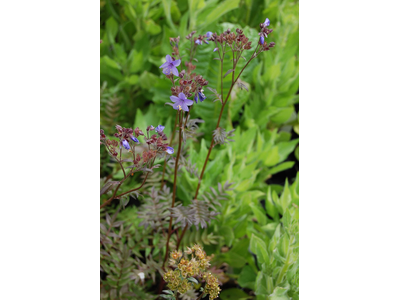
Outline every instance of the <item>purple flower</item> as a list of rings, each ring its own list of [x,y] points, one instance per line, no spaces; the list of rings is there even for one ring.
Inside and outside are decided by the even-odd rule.
[[[199,39],[198,38],[195,42],[196,44],[201,45],[202,45],[202,41]]]
[[[214,52],[218,50],[218,48],[216,48],[212,51]]]
[[[199,99],[201,103],[202,102],[206,99],[206,97],[201,90],[200,92],[196,93],[194,99],[197,104]]]
[[[134,137],[132,134],[130,138],[133,139],[131,140],[137,143],[140,141],[135,137]]]
[[[179,76],[179,73],[176,67],[180,65],[181,61],[180,59],[173,61],[170,55],[166,55],[166,62],[159,67],[162,68],[163,68],[163,73],[166,75],[174,74],[175,76]]]
[[[209,38],[211,37],[213,33],[210,31],[209,30],[206,34],[206,37]]]
[[[267,17],[264,23],[263,23],[265,27],[266,25],[266,27],[270,25],[270,21]]]
[[[198,93],[199,99],[202,103],[206,98],[206,96],[201,92]]]
[[[264,44],[264,36],[261,36],[260,39],[260,44]]]
[[[173,154],[174,153],[174,149],[171,147],[166,147],[166,152],[169,154]]]
[[[165,126],[159,125],[155,128],[155,131],[159,134],[164,130]]]
[[[175,103],[172,107],[176,110],[180,110],[189,111],[188,106],[192,105],[193,103],[193,101],[186,98],[185,94],[181,92],[182,93],[179,93],[178,97],[174,96],[170,96],[171,101]]]
[[[130,147],[128,141],[124,140],[123,139],[122,144],[126,150],[130,150]]]

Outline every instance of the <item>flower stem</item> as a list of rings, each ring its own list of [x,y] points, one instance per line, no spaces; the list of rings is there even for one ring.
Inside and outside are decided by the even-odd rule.
[[[175,130],[178,118],[178,115],[179,111],[177,111],[177,112],[174,125],[172,134],[171,139],[169,145],[170,146],[172,145],[175,134]],[[166,166],[167,161],[165,159],[164,162],[162,177],[160,190],[162,190],[162,189],[164,185],[165,184],[164,179],[165,174]]]
[[[119,183],[119,184],[115,190],[113,196],[101,205],[100,208],[102,208],[106,206],[111,203],[114,199],[124,195],[140,189],[145,183],[147,179],[149,173],[148,171],[142,183],[139,187],[126,192],[118,195],[116,197],[115,195],[121,185],[127,177]]]
[[[180,152],[181,152],[182,138],[182,127],[183,115],[182,115],[179,110],[179,142],[177,156],[175,162],[174,180],[173,187],[173,191],[171,208],[173,208],[175,203],[176,195],[177,172],[178,171]],[[164,268],[165,263],[167,259],[169,250],[169,243],[171,235],[172,229],[172,214],[170,217],[168,236],[166,246],[166,251],[165,256],[162,267]]]
[[[236,83],[243,71],[253,59],[256,52],[258,48],[258,45],[251,57],[247,62],[235,80],[234,81],[234,77],[232,77],[232,83],[225,99],[222,104],[219,116],[216,127],[216,129],[218,129],[226,103],[227,103],[234,85]],[[194,198],[195,199],[197,199],[198,194],[203,176],[205,171],[206,166],[213,148],[214,143],[214,139],[212,139],[206,159],[204,163],[202,171],[199,179],[198,184]],[[221,67],[221,98],[222,98],[223,88],[222,79],[222,75],[223,71]],[[235,62],[234,61],[234,70],[236,66]],[[221,66],[222,66],[222,60],[221,62]]]

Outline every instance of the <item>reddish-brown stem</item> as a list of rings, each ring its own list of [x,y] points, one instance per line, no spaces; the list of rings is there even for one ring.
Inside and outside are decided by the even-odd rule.
[[[178,240],[177,241],[177,245],[176,249],[179,249],[180,244],[185,233],[188,227],[188,225],[187,223],[181,234]]]
[[[121,181],[115,190],[113,196],[101,205],[100,208],[102,208],[106,206],[111,203],[114,199],[122,196],[132,192],[140,189],[145,183],[147,179],[149,172],[147,172],[145,177],[142,183],[139,187],[126,192],[118,195],[116,197],[115,195],[117,191],[123,182],[124,180]]]
[[[175,162],[174,178],[173,189],[172,201],[171,208],[173,208],[175,203],[176,193],[177,174],[179,163],[179,159],[181,150],[182,140],[182,128],[183,114],[182,117],[180,112],[179,114],[179,141],[178,150]],[[166,252],[162,267],[164,268],[165,263],[167,259],[169,250],[169,243],[171,235],[172,229],[172,216],[170,216],[168,235],[166,246]]]
[[[177,110],[174,126],[172,132],[172,134],[171,139],[169,145],[170,146],[172,145],[175,134],[176,125],[177,123],[179,110]],[[164,183],[164,178],[165,174],[166,166],[167,161],[165,159],[164,162],[162,177],[160,190],[162,190],[163,187],[165,182]]]
[[[252,55],[252,56],[248,61],[240,72],[236,79],[234,81],[234,77],[232,77],[232,83],[229,90],[227,95],[224,101],[223,101],[218,120],[216,127],[216,129],[218,129],[226,103],[227,103],[234,85],[236,83],[243,71],[254,57],[254,53],[255,54],[258,47],[258,45]],[[195,199],[197,199],[198,194],[203,176],[205,171],[206,166],[213,148],[214,143],[214,139],[212,139],[210,147],[205,161],[203,167],[201,174],[199,178],[198,184],[194,198]],[[221,94],[223,90],[222,83],[221,81],[221,83]],[[234,61],[234,65],[236,68],[236,65]]]

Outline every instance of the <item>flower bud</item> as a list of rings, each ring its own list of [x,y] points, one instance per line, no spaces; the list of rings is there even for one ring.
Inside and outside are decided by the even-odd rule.
[[[130,146],[128,142],[129,141],[124,140],[123,139],[122,144],[126,150],[130,150]]]

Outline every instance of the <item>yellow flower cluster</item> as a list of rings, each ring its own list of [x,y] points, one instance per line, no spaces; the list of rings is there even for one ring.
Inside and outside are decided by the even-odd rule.
[[[212,300],[218,298],[218,296],[221,290],[219,287],[217,278],[213,275],[210,273],[203,275],[203,279],[206,280],[206,285],[204,291],[207,294],[209,294],[209,299]]]
[[[217,278],[210,273],[206,273],[206,271],[210,265],[211,256],[207,256],[206,253],[200,245],[195,245],[190,248],[188,247],[184,254],[191,255],[191,259],[183,257],[182,251],[173,251],[170,255],[170,266],[178,267],[174,271],[170,270],[164,274],[164,279],[168,284],[167,286],[173,291],[177,291],[182,294],[193,288],[190,277],[197,276],[204,279],[207,282],[203,293],[211,295],[208,298],[213,299],[217,298],[220,291]]]

